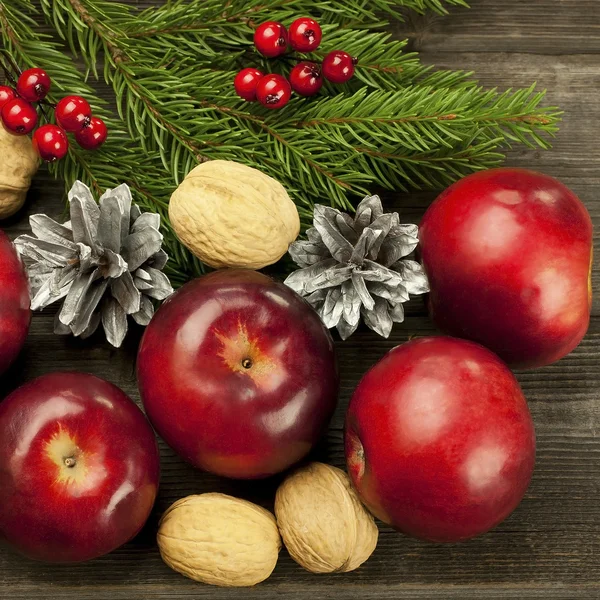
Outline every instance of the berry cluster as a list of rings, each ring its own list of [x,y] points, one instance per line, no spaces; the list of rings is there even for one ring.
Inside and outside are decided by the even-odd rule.
[[[257,101],[267,108],[276,109],[285,106],[291,98],[292,90],[301,96],[312,96],[319,92],[323,84],[323,77],[332,83],[341,84],[350,80],[353,76],[357,60],[346,52],[337,50],[327,54],[321,64],[309,61],[301,61],[293,67],[288,79],[278,74],[264,74],[256,68],[246,68],[240,71],[235,78],[234,85],[237,94],[246,101]],[[280,23],[273,21],[263,23],[256,30],[254,36],[254,46],[264,57],[273,58],[283,55],[290,45],[294,51],[306,53],[316,50],[321,43],[322,31],[318,23],[309,17],[303,17],[294,21],[288,30]]]
[[[78,144],[84,149],[93,150],[103,144],[107,136],[107,128],[102,119],[93,116],[89,103],[84,98],[75,95],[64,97],[55,106],[45,99],[51,87],[50,76],[41,68],[32,68],[20,73],[14,88],[6,85],[0,86],[0,115],[5,128],[14,135],[26,135],[35,130],[33,137],[33,144],[41,158],[49,163],[63,158],[67,153],[69,144],[66,132],[73,133]],[[53,107],[57,125],[48,123],[35,129],[38,122],[38,112],[32,103],[38,103],[43,114],[46,118],[45,106]],[[14,79],[6,74],[8,78],[14,83]]]

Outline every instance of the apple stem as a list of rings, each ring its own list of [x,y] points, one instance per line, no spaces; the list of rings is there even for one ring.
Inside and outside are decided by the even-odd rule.
[[[76,459],[73,457],[68,457],[64,458],[64,463],[67,468],[73,468],[76,464]]]
[[[250,358],[246,358],[244,359],[243,359],[241,364],[245,369],[249,369],[251,368],[253,364],[251,359]]]

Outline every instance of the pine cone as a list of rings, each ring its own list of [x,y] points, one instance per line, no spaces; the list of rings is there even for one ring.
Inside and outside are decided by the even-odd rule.
[[[27,269],[32,299],[31,310],[41,309],[59,300],[65,298],[55,320],[55,333],[87,337],[94,333],[101,321],[108,341],[115,347],[120,346],[127,332],[127,315],[131,315],[138,324],[147,325],[154,314],[154,305],[151,299],[163,300],[174,291],[168,278],[161,270],[169,258],[161,248],[163,236],[159,231],[160,217],[157,213],[143,213],[133,204],[129,188],[125,183],[104,193],[97,204],[89,188],[77,180],[68,194],[71,220],[61,225],[43,213],[29,217],[33,235],[22,235],[14,241]]]
[[[409,295],[429,292],[428,281],[421,265],[417,261],[401,259],[411,253],[418,244],[418,226],[409,224],[401,226],[398,213],[384,213],[381,201],[377,195],[361,200],[354,218],[333,208],[321,205],[314,206],[314,227],[307,231],[307,241],[297,241],[291,244],[289,252],[294,261],[302,268],[289,276],[284,282],[303,297],[315,308],[328,328],[337,327],[342,339],[346,339],[357,329],[361,314],[366,324],[380,335],[387,338],[394,322],[404,321],[403,302],[409,300]]]

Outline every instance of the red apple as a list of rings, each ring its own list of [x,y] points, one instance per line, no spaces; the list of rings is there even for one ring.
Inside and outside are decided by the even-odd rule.
[[[592,224],[585,206],[566,186],[549,176],[521,169],[496,169],[471,175],[450,187],[429,208],[422,221],[420,233],[422,261],[430,282],[429,308],[433,319],[441,331],[478,342],[489,348],[514,367],[529,368],[547,365],[563,357],[576,347],[586,333],[589,324],[591,301]]]
[[[161,306],[145,331],[138,355],[138,382],[146,412],[160,435],[183,458],[199,468],[231,478],[256,478],[269,476],[285,469],[305,456],[323,433],[335,409],[338,390],[338,376],[333,342],[326,328],[311,307],[288,287],[254,271],[236,269],[218,271],[189,282]]]
[[[88,374],[65,372],[41,376],[17,389],[0,404],[0,534],[21,553],[33,559],[55,562],[71,562],[88,560],[105,554],[119,547],[137,534],[149,516],[156,496],[159,479],[159,454],[153,431],[143,414],[130,398],[114,385]]]
[[[29,327],[31,317],[29,292],[27,279],[24,269],[13,245],[7,235],[0,229],[0,370],[0,374],[6,370],[17,356],[25,342]]]
[[[486,532],[507,517],[520,502],[529,484],[535,462],[535,433],[528,407],[518,384],[511,372],[493,353],[475,343],[448,337],[430,337],[411,341],[392,350],[364,376],[351,399],[346,422],[345,445],[348,468],[353,483],[364,503],[378,518],[403,532],[422,539],[441,542],[461,541]]]

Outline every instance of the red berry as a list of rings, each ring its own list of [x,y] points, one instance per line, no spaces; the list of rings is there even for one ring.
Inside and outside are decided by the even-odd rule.
[[[308,17],[302,17],[293,22],[289,29],[289,43],[294,50],[302,52],[311,52],[317,49],[321,43],[322,35],[322,31],[318,23],[314,20]]]
[[[280,23],[272,21],[268,21],[260,25],[256,30],[254,34],[254,44],[257,50],[263,55],[269,58],[279,56],[286,52],[288,41],[288,34],[286,28]]]
[[[5,86],[0,86],[0,109],[10,100],[16,97],[15,91],[11,87]]]
[[[237,95],[247,101],[256,101],[256,88],[259,81],[264,75],[262,72],[254,68],[245,68],[237,74],[234,81],[234,85]]]
[[[51,86],[51,81],[46,71],[40,68],[32,68],[26,70],[19,76],[16,88],[18,93],[21,97],[29,102],[36,102],[45,98],[48,93]]]
[[[97,117],[91,117],[89,124],[79,131],[75,133],[75,137],[78,144],[83,148],[89,150],[94,150],[100,147],[106,140],[108,132],[106,125],[103,120]]]
[[[17,97],[6,102],[2,108],[1,114],[3,123],[7,130],[16,135],[24,135],[29,133],[36,127],[38,116],[36,111],[33,106],[22,98]]]
[[[63,158],[66,154],[69,146],[67,137],[64,131],[56,125],[52,124],[47,124],[38,128],[33,135],[33,145],[42,159],[48,162],[52,162]]]
[[[291,95],[291,86],[287,79],[281,75],[275,74],[268,74],[259,81],[256,90],[256,95],[259,102],[264,106],[270,109],[276,109],[281,108],[289,102]]]
[[[78,131],[89,124],[92,115],[92,111],[88,102],[80,96],[73,95],[62,98],[57,105],[55,111],[56,120],[61,127],[67,131],[72,132]]]
[[[319,66],[311,62],[303,61],[294,66],[290,74],[290,83],[293,90],[297,93],[303,96],[311,96],[318,93],[322,86],[323,80]]]
[[[357,60],[347,53],[343,51],[333,51],[324,58],[322,65],[322,71],[325,78],[330,81],[337,84],[345,83],[351,79],[354,73]]]

